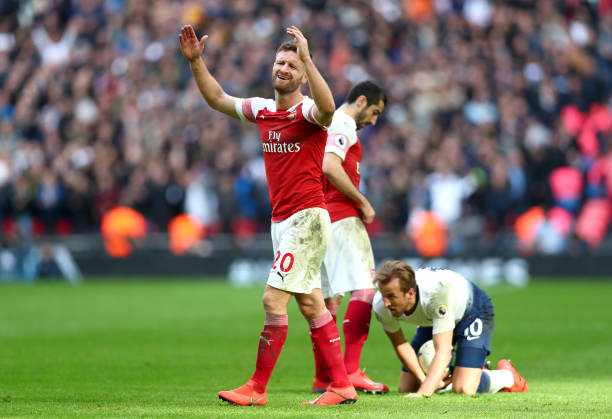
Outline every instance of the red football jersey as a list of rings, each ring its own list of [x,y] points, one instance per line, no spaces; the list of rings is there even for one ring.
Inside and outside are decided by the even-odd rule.
[[[326,208],[321,183],[324,148],[327,137],[325,127],[320,125],[314,118],[314,101],[307,97],[289,109],[277,110],[275,100],[256,97],[236,100],[236,110],[241,120],[254,122],[258,124],[262,146],[272,212],[272,222],[280,222],[300,210],[316,207]]]
[[[339,156],[342,160],[342,166],[354,185],[358,188],[360,180],[359,166],[362,158],[362,148],[359,140],[356,134],[356,124],[353,118],[340,111],[336,111],[331,124],[328,129],[328,133],[325,152],[331,152]],[[349,217],[360,217],[359,204],[335,188],[327,178],[323,175],[323,188],[325,197],[325,201],[330,215],[331,221],[334,222]]]

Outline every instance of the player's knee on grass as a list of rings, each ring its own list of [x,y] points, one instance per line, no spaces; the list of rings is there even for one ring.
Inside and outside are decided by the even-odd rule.
[[[412,373],[402,370],[400,376],[398,386],[398,392],[403,393],[416,392],[419,387],[419,383],[415,376]]]
[[[476,393],[481,380],[482,369],[478,368],[456,367],[455,367],[453,372],[452,389],[453,393],[471,395]]]

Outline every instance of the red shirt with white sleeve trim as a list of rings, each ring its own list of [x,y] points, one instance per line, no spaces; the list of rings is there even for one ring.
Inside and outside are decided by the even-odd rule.
[[[359,166],[362,158],[362,148],[356,132],[357,129],[355,120],[353,118],[341,111],[336,111],[331,124],[328,129],[327,140],[325,148],[325,152],[330,152],[339,156],[342,161],[342,166],[354,185],[358,188],[360,180]],[[361,217],[359,204],[341,192],[323,175],[323,189],[326,203],[332,223],[333,222],[350,217]]]
[[[241,120],[257,123],[260,133],[272,212],[272,222],[279,222],[301,210],[315,207],[326,208],[321,182],[322,174],[322,163],[326,138],[326,127],[319,124],[314,117],[315,102],[307,97],[289,109],[277,110],[275,100],[256,97],[236,100],[235,109]]]

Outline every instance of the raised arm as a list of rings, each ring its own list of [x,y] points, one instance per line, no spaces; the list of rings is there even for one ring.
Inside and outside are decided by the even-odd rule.
[[[295,42],[298,49],[298,55],[304,64],[306,74],[308,78],[309,87],[315,103],[314,116],[319,123],[324,126],[328,126],[331,122],[335,109],[335,103],[330,89],[314,64],[310,55],[307,40],[297,27],[293,26],[287,29],[287,33],[295,38]]]
[[[375,211],[365,196],[355,186],[342,166],[342,160],[337,154],[330,152],[326,152],[324,156],[322,167],[323,172],[332,184],[342,193],[358,203],[362,214],[362,218],[365,223],[371,223],[375,217]]]
[[[179,35],[179,39],[181,50],[184,56],[188,61],[193,75],[197,85],[202,95],[210,107],[235,118],[239,118],[234,106],[237,98],[228,95],[210,73],[201,57],[204,46],[208,38],[208,35],[204,35],[199,42],[191,25],[183,26]]]

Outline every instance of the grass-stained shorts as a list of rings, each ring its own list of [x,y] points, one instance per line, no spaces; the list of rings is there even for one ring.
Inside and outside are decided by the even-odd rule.
[[[321,288],[321,277],[320,273],[322,264],[326,251],[331,229],[331,222],[327,210],[322,208],[309,208],[297,212],[281,222],[272,223],[271,231],[274,253],[274,261],[267,282],[272,287],[293,293],[310,294],[314,288]]]

